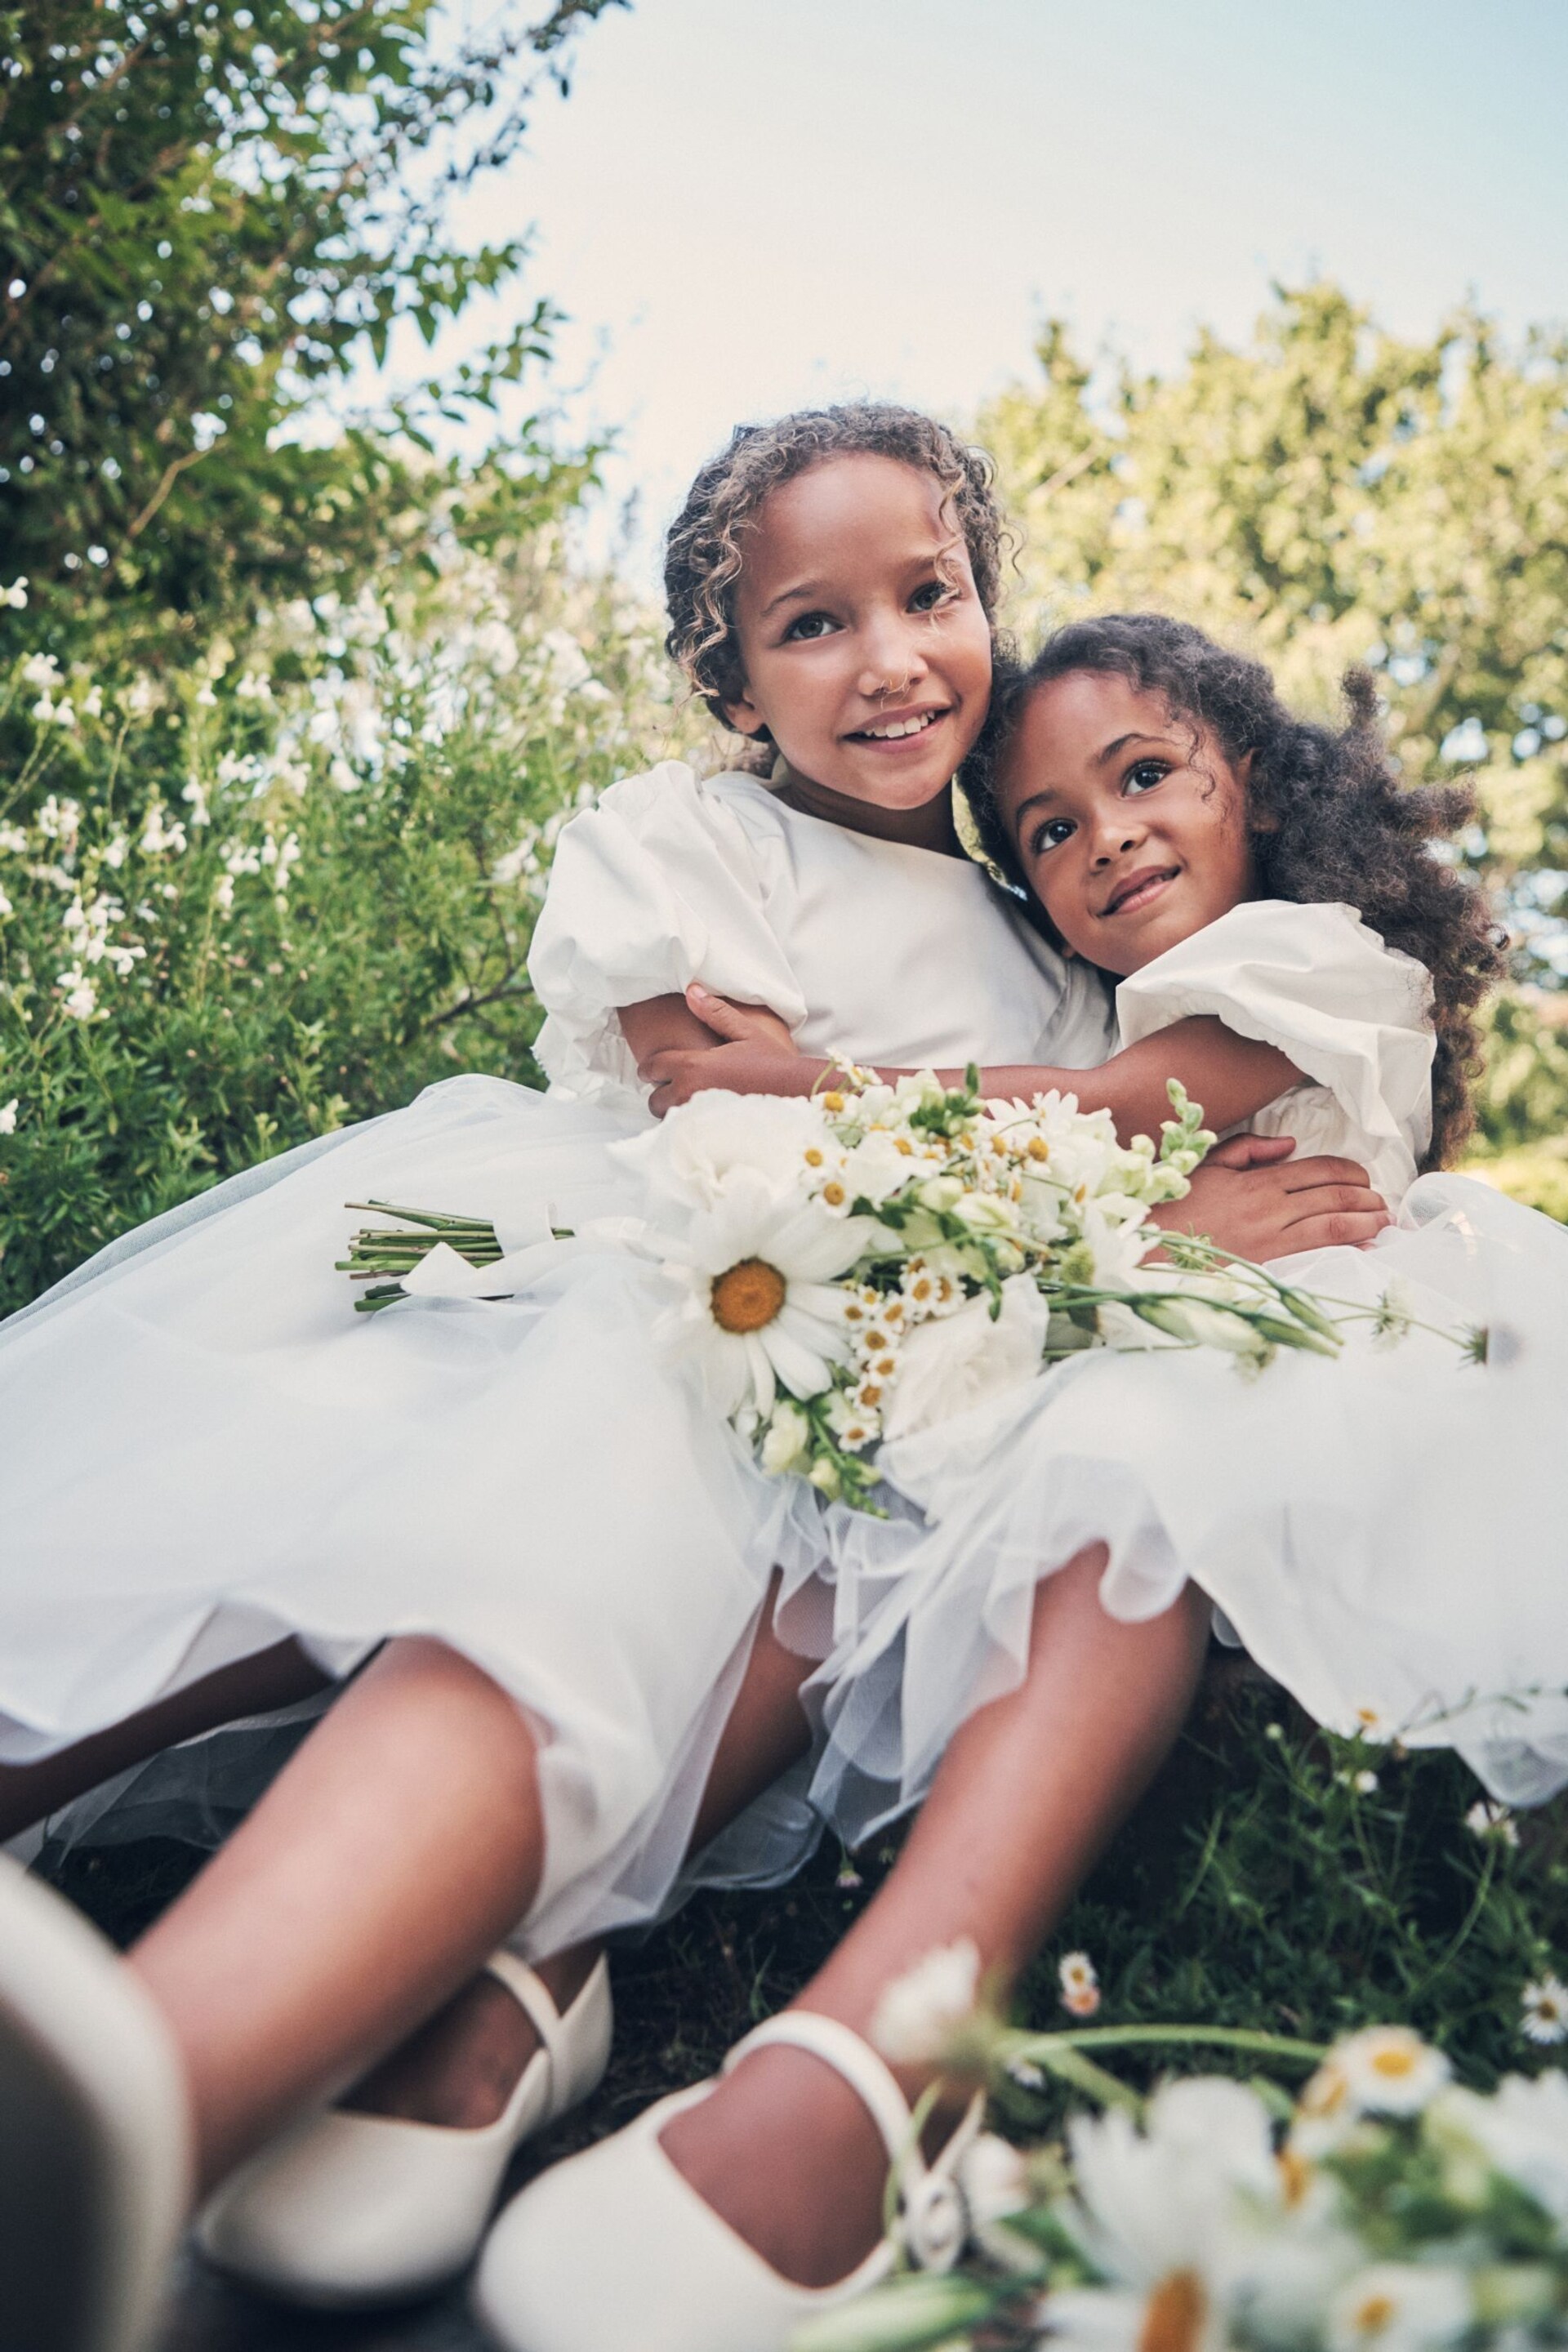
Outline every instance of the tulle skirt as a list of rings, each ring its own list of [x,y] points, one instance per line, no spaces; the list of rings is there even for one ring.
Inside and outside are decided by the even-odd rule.
[[[1283,1261],[1281,1272],[1323,1297],[1374,1306],[1389,1292],[1404,1312],[1449,1329],[1488,1326],[1490,1359],[1483,1366],[1419,1328],[1387,1345],[1360,1326],[1337,1361],[1288,1353],[1249,1381],[1213,1351],[1085,1356],[975,1412],[883,1452],[894,1507],[888,1522],[834,1512],[839,1640],[814,1685],[828,1737],[813,1794],[851,1840],[921,1798],[952,1734],[971,1710],[1021,1681],[1036,1583],[1096,1541],[1109,1549],[1100,1596],[1110,1614],[1135,1622],[1164,1611],[1190,1578],[1212,1598],[1226,1630],[1322,1724],[1346,1734],[1458,1749],[1499,1800],[1529,1805],[1568,1784],[1568,1232],[1473,1180],[1439,1174],[1415,1183],[1394,1226],[1370,1251],[1328,1250]]]
[[[546,1202],[558,1224],[636,1211],[635,1183],[609,1152],[628,1119],[494,1080],[468,1076],[432,1088],[404,1110],[300,1148],[126,1237],[0,1330],[0,1761],[27,1761],[102,1728],[224,1664],[292,1633],[334,1676],[348,1673],[389,1635],[430,1634],[465,1654],[511,1693],[539,1732],[548,1856],[525,1944],[536,1952],[655,1916],[675,1885],[708,1769],[777,1564],[793,1591],[810,1581],[823,1542],[817,1498],[797,1482],[771,1481],[655,1346],[656,1276],[641,1261],[609,1250],[569,1259],[520,1299],[405,1303],[361,1317],[334,1263],[358,1217],[343,1204],[377,1199],[524,1223]],[[121,1789],[142,1829],[189,1824],[245,1742],[197,1743]],[[731,1878],[778,1878],[810,1840],[810,1816],[799,1802],[762,1809],[728,1839],[720,1868]]]

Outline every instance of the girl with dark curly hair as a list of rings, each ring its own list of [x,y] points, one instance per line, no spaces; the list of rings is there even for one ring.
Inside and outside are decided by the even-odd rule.
[[[1352,673],[1345,727],[1308,724],[1283,707],[1267,670],[1176,621],[1140,614],[1074,624],[1002,684],[986,739],[966,778],[981,835],[999,866],[1030,892],[1061,950],[1114,979],[1121,1050],[1076,1089],[1083,1105],[1123,1110],[1145,1055],[1206,1072],[1232,1118],[1364,1161],[1397,1215],[1372,1246],[1289,1255],[1291,1282],[1360,1311],[1337,1361],[1295,1356],[1241,1385],[1208,1349],[1173,1366],[1160,1354],[1088,1356],[951,1426],[883,1446],[879,1466],[929,1519],[889,1604],[879,1600],[826,1668],[830,1748],[816,1791],[851,1836],[918,1795],[974,1702],[1023,1678],[1040,1568],[1100,1546],[1100,1597],[1111,1617],[1140,1623],[1198,1585],[1252,1655],[1320,1721],[1347,1737],[1457,1748],[1503,1803],[1540,1803],[1568,1782],[1568,1490],[1560,1433],[1568,1381],[1568,1232],[1447,1165],[1467,1132],[1477,1003],[1503,970],[1504,943],[1484,896],[1441,850],[1472,804],[1466,790],[1403,787],[1379,734],[1371,680]],[[872,1725],[882,1745],[876,1785],[864,1786]],[[850,1528],[850,1569],[869,1563],[867,1537]]]

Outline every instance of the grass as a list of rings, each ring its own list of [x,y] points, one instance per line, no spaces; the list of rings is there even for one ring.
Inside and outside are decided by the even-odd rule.
[[[1246,1661],[1216,1661],[1166,1770],[1079,1895],[1018,1995],[1019,2018],[1040,2028],[1063,2023],[1055,1964],[1068,1949],[1087,1950],[1100,1975],[1103,2023],[1168,2021],[1255,2026],[1319,2042],[1371,2021],[1404,2020],[1443,2045],[1465,2077],[1485,2086],[1502,2072],[1556,2057],[1521,2038],[1522,1987],[1546,1972],[1568,1973],[1568,1797],[1517,1820],[1518,1843],[1469,1830],[1464,1818],[1481,1790],[1455,1756],[1368,1749],[1326,1738]],[[619,2021],[615,2063],[595,2100],[529,2153],[531,2168],[621,2124],[650,2099],[708,2073],[732,2042],[798,1990],[873,1894],[897,1854],[892,1837],[853,1861],[859,1885],[839,1884],[844,1857],[826,1846],[788,1888],[756,1895],[701,1894],[658,1931],[624,1942],[614,1961]],[[54,1874],[63,1889],[120,1941],[129,1940],[186,1882],[200,1859],[186,1847],[153,1842],[72,1853]],[[1215,2053],[1162,2052],[1142,2072],[1224,2066]]]

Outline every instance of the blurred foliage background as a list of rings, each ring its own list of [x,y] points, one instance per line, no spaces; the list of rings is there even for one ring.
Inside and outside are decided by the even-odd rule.
[[[568,83],[574,43],[616,0],[567,0],[485,45],[453,43],[426,0],[24,1],[0,10],[0,1309],[20,1303],[117,1231],[258,1156],[394,1104],[459,1066],[534,1076],[525,950],[555,827],[608,781],[701,737],[658,653],[659,614],[571,560],[573,518],[595,483],[595,449],[563,446],[546,423],[554,313],[542,296],[505,341],[369,414],[343,413],[349,371],[409,318],[426,337],[527,267],[526,237],[472,251],[449,233],[453,200],[516,150],[542,85]],[[1060,321],[1042,331],[1037,372],[972,421],[994,453],[1021,536],[1012,619],[1025,635],[1079,610],[1158,603],[1256,647],[1303,703],[1327,709],[1348,661],[1376,667],[1406,772],[1475,775],[1482,813],[1461,854],[1495,890],[1518,945],[1514,986],[1494,1012],[1480,1148],[1488,1174],[1562,1216],[1568,1200],[1568,346],[1542,336],[1509,350],[1468,310],[1421,345],[1394,341],[1332,285],[1282,290],[1245,349],[1207,337],[1166,377],[1085,362]]]

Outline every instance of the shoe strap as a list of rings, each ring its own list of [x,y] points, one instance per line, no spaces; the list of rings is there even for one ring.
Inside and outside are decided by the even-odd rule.
[[[945,2271],[957,2261],[969,2232],[967,2208],[958,2179],[961,2163],[981,2131],[984,2107],[984,2092],[977,2091],[933,2163],[927,2167],[914,2133],[912,2112],[895,2077],[879,2055],[858,2034],[840,2021],[812,2011],[792,2008],[771,2018],[733,2047],[722,2065],[726,2074],[751,2053],[768,2045],[800,2048],[828,2064],[857,2092],[878,2126],[897,2181],[900,2213],[898,2233],[917,2267]]]
[[[831,2067],[856,2091],[877,2125],[891,2163],[899,2161],[910,2147],[911,2111],[893,2074],[877,2053],[856,2032],[841,2021],[816,2012],[792,2008],[771,2017],[734,2046],[723,2063],[727,2074],[745,2057],[764,2047],[781,2045],[805,2050]]]
[[[535,1971],[509,1950],[500,1948],[487,1960],[485,1972],[497,1978],[512,1995],[535,2028],[550,2068],[552,2091],[569,2077],[569,2056],[562,2014],[547,1986]]]

